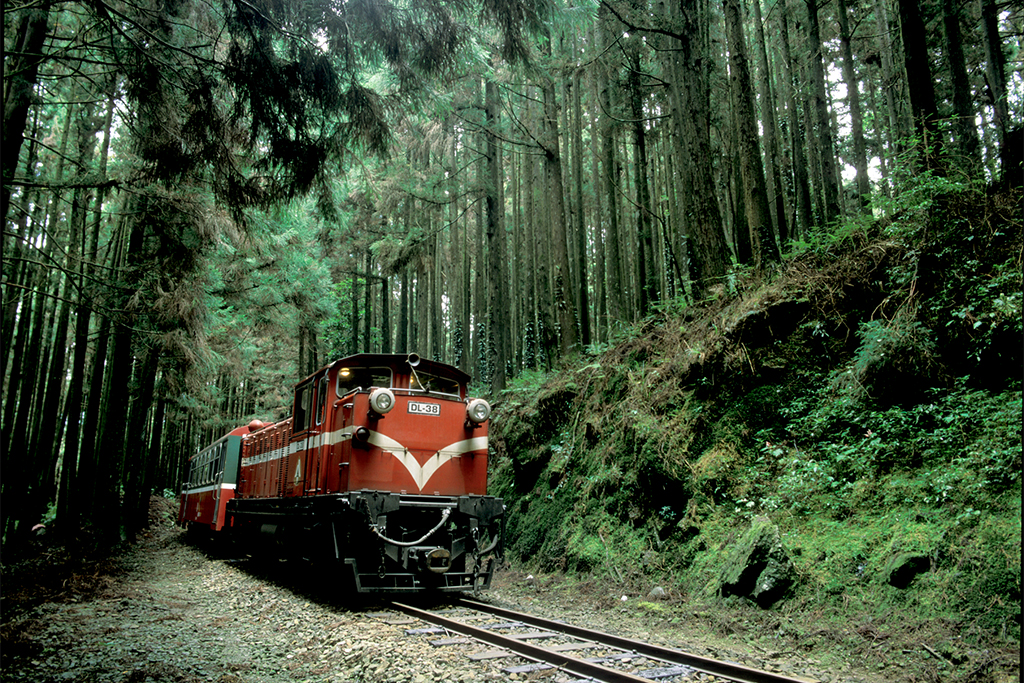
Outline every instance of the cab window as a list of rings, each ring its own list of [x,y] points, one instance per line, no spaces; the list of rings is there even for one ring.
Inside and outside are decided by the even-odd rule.
[[[353,368],[343,367],[338,370],[337,381],[337,396],[341,397],[360,389],[365,390],[374,387],[392,388],[392,374],[390,368],[385,367],[365,368]]]
[[[293,432],[299,432],[309,429],[312,412],[313,384],[311,381],[298,387],[296,393],[294,411]]]
[[[328,380],[325,374],[320,380],[317,395],[317,404],[315,420],[317,425],[321,425],[323,423],[325,415],[325,409],[328,390]]]
[[[420,390],[435,393],[448,394],[460,396],[460,385],[458,381],[453,379],[433,375],[422,371],[419,371],[414,373],[410,380],[410,389],[415,390]]]

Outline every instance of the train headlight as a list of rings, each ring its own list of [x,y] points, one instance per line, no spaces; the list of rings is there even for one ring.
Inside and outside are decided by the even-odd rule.
[[[481,424],[489,418],[491,411],[491,407],[487,401],[478,398],[470,401],[467,407],[467,417],[473,424]]]
[[[383,388],[376,388],[370,394],[369,400],[370,408],[378,414],[383,415],[389,412],[395,406],[395,396],[389,389]]]

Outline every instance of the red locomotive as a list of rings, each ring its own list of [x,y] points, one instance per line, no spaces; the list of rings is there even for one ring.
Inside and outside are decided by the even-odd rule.
[[[339,360],[305,378],[296,388],[292,417],[277,423],[254,422],[234,430],[192,457],[181,497],[179,523],[230,535],[255,548],[271,543],[310,559],[332,561],[349,568],[356,591],[465,591],[489,587],[495,561],[502,549],[504,506],[502,500],[486,495],[488,402],[466,397],[467,374],[451,366],[405,355],[359,354]]]

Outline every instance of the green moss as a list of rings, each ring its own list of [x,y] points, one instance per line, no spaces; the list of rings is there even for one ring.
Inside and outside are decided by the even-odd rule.
[[[940,257],[971,277],[970,288],[996,282],[970,314],[985,313],[983,326],[969,330],[944,304],[971,300],[952,283],[907,279],[931,245],[884,238],[869,244],[870,233],[858,229],[843,240],[793,259],[779,278],[729,300],[720,298],[660,322],[645,321],[643,332],[557,373],[533,377],[510,393],[491,434],[496,452],[494,486],[508,503],[511,556],[531,564],[648,586],[654,581],[697,599],[719,603],[719,590],[753,532],[752,519],[766,514],[777,527],[797,577],[778,610],[811,613],[834,634],[850,633],[850,623],[880,625],[897,613],[910,630],[940,624],[962,626],[972,643],[1013,643],[1020,633],[1021,390],[1018,377],[992,386],[959,371],[989,365],[1006,376],[1007,334],[1021,347],[1018,298],[995,292],[1019,281],[1019,237],[990,243],[996,251],[957,255],[955,240],[941,240]],[[886,387],[902,377],[915,384],[896,399]],[[820,639],[823,646],[845,641],[845,635]],[[975,353],[969,364],[949,355]],[[988,361],[979,344],[993,348]],[[731,609],[746,600],[730,597]]]

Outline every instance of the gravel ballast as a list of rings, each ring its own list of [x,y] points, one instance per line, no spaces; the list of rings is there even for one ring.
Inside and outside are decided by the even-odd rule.
[[[66,590],[31,607],[4,604],[2,680],[6,682],[131,683],[270,683],[374,681],[412,682],[509,680],[498,662],[472,662],[467,655],[483,648],[477,644],[432,647],[430,638],[405,635],[406,627],[380,615],[382,604],[352,603],[301,578],[310,570],[301,562],[258,563],[213,557],[210,551],[187,543],[183,532],[164,523],[141,540],[91,591]],[[679,624],[678,610],[636,610],[629,600],[664,599],[661,595],[614,598],[587,584],[562,585],[552,576],[540,581],[518,571],[497,572],[492,590],[479,597],[499,605],[700,654],[823,681],[871,681],[846,671],[838,674],[818,671],[815,661],[774,652],[745,652],[708,644]],[[527,677],[545,679],[552,672],[537,672]]]

